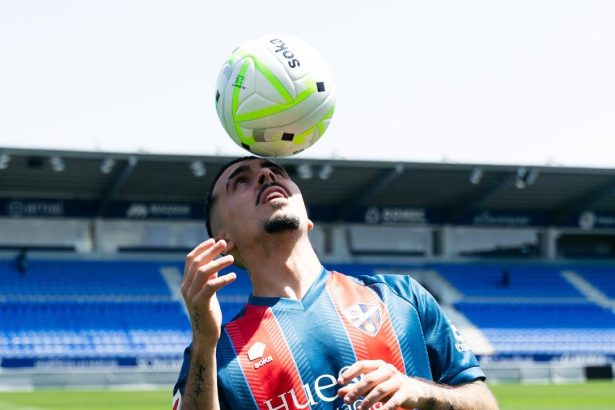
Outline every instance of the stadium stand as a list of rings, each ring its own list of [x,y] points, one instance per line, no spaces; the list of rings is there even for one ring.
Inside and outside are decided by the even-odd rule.
[[[134,363],[140,360],[155,359],[180,359],[184,348],[191,341],[191,328],[181,300],[177,296],[178,280],[172,283],[166,282],[162,270],[172,268],[179,274],[184,265],[177,262],[52,260],[31,259],[26,272],[21,272],[16,268],[14,260],[0,260],[0,355],[4,367],[28,367],[35,362],[55,359],[82,360],[111,359]],[[219,296],[225,322],[235,316],[245,302],[250,291],[250,285],[246,272],[240,271],[235,286],[223,290]]]
[[[27,272],[19,272],[11,260],[0,261],[0,319],[2,326],[0,333],[0,356],[5,367],[27,365],[34,360],[69,359],[130,358],[135,362],[137,358],[160,357],[177,357],[190,338],[190,325],[179,301],[173,299],[171,290],[161,274],[161,268],[169,263],[152,262],[48,260],[29,260]]]
[[[585,265],[487,264],[465,263],[461,264],[438,264],[430,266],[454,286],[463,296],[462,300],[454,303],[454,307],[479,328],[494,348],[497,355],[502,357],[519,355],[540,360],[546,360],[563,355],[615,354],[615,315],[611,308],[597,305],[565,278],[564,272],[577,271],[596,284],[601,284],[600,279],[608,275],[608,268]]]
[[[177,296],[177,283],[168,283],[161,271],[166,267],[181,272],[182,264],[178,262],[47,260],[30,260],[27,273],[17,271],[13,260],[0,260],[0,317],[3,324],[0,334],[0,355],[6,359],[101,358],[125,357],[138,358],[160,357],[177,358],[190,339],[190,327],[182,302]],[[611,295],[610,267],[588,265],[559,266],[500,264],[427,264],[421,268],[436,271],[464,296],[453,306],[480,329],[494,347],[497,354],[553,355],[575,353],[615,353],[615,316],[611,310],[592,303],[561,275],[562,269],[574,269],[607,294]],[[235,284],[224,289],[219,296],[225,322],[232,319],[244,304],[251,289],[246,272],[238,271],[238,278]],[[359,275],[368,275],[396,270],[407,270],[408,266],[327,263],[327,268]]]
[[[33,360],[119,358],[134,361],[155,358],[178,359],[190,339],[190,326],[181,300],[177,295],[178,281],[169,284],[162,273],[165,268],[173,268],[178,275],[184,267],[180,262],[49,260],[33,260],[29,261],[27,273],[19,272],[13,260],[0,260],[0,319],[3,325],[0,334],[0,356],[8,363],[28,365]],[[540,357],[568,354],[615,354],[615,317],[612,310],[592,303],[560,274],[565,269],[578,271],[582,276],[611,296],[610,267],[588,265],[560,266],[534,264],[513,264],[442,263],[425,265],[419,268],[436,271],[464,297],[452,306],[480,329],[499,355],[522,355]],[[219,296],[225,322],[235,316],[246,301],[251,289],[247,274],[234,268],[238,275],[237,283],[222,290]],[[339,264],[327,264],[327,268],[359,275],[408,270],[408,266],[373,264]]]

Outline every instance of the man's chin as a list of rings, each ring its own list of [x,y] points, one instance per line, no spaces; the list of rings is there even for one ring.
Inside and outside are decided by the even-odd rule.
[[[272,216],[264,222],[264,229],[266,233],[271,234],[277,234],[286,232],[291,231],[297,231],[300,227],[300,220],[297,216],[293,215],[285,214],[281,214]]]

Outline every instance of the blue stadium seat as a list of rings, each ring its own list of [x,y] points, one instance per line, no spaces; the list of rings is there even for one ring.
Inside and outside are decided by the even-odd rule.
[[[578,265],[574,266],[570,266],[570,270],[579,274],[592,285],[611,299],[615,299],[615,265]]]
[[[458,264],[431,264],[427,267],[435,270],[467,297],[486,297],[497,298],[501,297],[518,298],[583,298],[582,294],[561,276],[562,267],[546,265],[517,265],[460,263]],[[508,275],[507,284],[503,283],[503,275]]]

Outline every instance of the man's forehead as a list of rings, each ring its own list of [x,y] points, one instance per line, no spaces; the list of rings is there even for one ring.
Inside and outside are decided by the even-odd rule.
[[[224,187],[228,181],[230,176],[235,175],[243,169],[247,170],[256,170],[264,167],[273,166],[283,168],[283,167],[271,160],[264,158],[250,158],[233,164],[226,169],[224,171],[217,181],[213,191],[214,193],[218,192],[221,188],[219,187]]]

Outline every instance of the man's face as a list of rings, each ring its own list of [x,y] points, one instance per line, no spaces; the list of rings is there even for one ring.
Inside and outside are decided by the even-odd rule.
[[[213,192],[215,199],[212,215],[212,226],[214,234],[218,237],[232,240],[236,245],[259,238],[264,234],[278,234],[295,231],[303,228],[312,229],[312,223],[308,219],[304,203],[299,189],[283,168],[271,161],[264,159],[252,159],[236,163],[226,169],[217,182]]]

